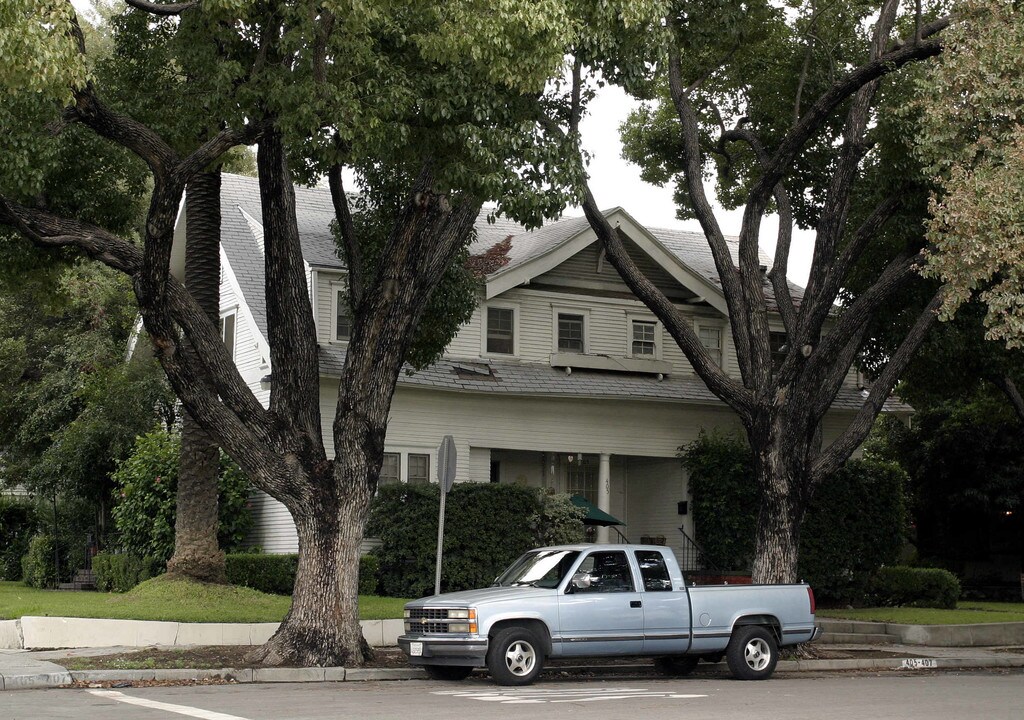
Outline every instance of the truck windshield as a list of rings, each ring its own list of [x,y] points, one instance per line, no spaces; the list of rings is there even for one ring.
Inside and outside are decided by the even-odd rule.
[[[494,583],[498,586],[517,586],[526,585],[547,588],[556,588],[568,573],[579,555],[579,551],[563,550],[544,550],[526,553],[513,563]]]

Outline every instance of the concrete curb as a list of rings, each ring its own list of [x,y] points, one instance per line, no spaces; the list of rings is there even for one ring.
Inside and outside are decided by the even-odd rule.
[[[260,645],[266,642],[278,628],[279,623],[189,623],[62,617],[46,617],[26,616],[18,620],[0,621],[0,649],[56,649],[118,646],[145,647],[156,645],[180,646],[187,645]],[[404,629],[402,619],[361,621],[364,636],[369,644],[374,647],[397,645],[397,639]]]
[[[425,671],[415,668],[227,668],[202,670],[174,669],[65,671],[61,673],[26,673],[0,674],[0,690],[64,687],[74,682],[93,683],[147,681],[198,681],[214,679],[228,679],[240,684],[255,683],[289,683],[375,681],[427,679]],[[822,672],[861,670],[918,670],[972,668],[1024,668],[1024,655],[1003,657],[846,659],[779,661],[776,672],[781,673]],[[582,671],[601,675],[639,671],[639,666],[581,666],[550,668],[565,674]],[[697,675],[725,671],[725,664],[702,666]]]

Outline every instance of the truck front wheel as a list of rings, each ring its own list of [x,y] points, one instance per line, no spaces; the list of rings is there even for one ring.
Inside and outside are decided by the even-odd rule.
[[[544,658],[540,643],[532,632],[522,627],[515,626],[501,629],[492,639],[487,655],[487,666],[494,681],[500,685],[513,686],[527,685],[533,682],[542,670]]]
[[[777,644],[771,631],[764,626],[739,626],[734,630],[726,651],[727,664],[733,676],[740,680],[766,680],[773,674],[778,660]]]

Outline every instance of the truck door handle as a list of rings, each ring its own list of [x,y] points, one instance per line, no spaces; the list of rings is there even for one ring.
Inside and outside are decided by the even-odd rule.
[[[636,600],[632,600],[634,601],[630,601],[630,607],[633,608],[641,608],[642,606],[642,601]]]

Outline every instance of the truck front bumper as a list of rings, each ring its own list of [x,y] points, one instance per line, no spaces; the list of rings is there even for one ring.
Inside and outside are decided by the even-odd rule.
[[[485,666],[488,646],[486,637],[471,636],[455,637],[444,637],[428,635],[403,635],[398,638],[399,648],[406,654],[411,665],[456,665],[480,667]]]

